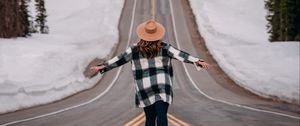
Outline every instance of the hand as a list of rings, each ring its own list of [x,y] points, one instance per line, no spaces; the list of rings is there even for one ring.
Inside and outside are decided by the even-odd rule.
[[[93,75],[100,71],[101,71],[105,68],[104,67],[103,65],[99,66],[93,66],[89,69],[92,71]]]
[[[205,69],[208,69],[210,65],[207,63],[203,61],[198,61],[195,63]]]

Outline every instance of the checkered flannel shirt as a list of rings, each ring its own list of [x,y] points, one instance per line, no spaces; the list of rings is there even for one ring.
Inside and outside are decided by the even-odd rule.
[[[203,60],[194,57],[185,52],[178,49],[167,43],[162,42],[162,47],[157,56],[151,59],[148,59],[142,56],[142,54],[137,51],[136,44],[126,49],[126,51],[119,55],[109,60],[103,64],[98,64],[104,66],[104,69],[100,72],[103,73],[131,61],[133,76],[134,74],[135,86],[135,92],[136,90],[135,98],[135,102],[137,107],[145,107],[151,105],[157,101],[161,100],[170,104],[172,103],[173,95],[172,86],[173,82],[172,79],[173,75],[173,71],[171,61],[171,59],[176,59],[183,62],[190,63],[194,63],[199,60]]]

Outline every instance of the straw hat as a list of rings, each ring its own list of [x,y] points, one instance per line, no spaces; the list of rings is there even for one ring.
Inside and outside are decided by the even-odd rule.
[[[147,41],[154,41],[159,40],[163,38],[165,33],[165,28],[159,23],[152,19],[153,20],[149,20],[142,23],[138,26],[136,31],[139,38],[140,38]]]

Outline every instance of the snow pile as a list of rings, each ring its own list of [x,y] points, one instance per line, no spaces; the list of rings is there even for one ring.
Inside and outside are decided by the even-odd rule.
[[[50,28],[50,34],[46,35],[36,34],[28,38],[4,39],[0,39],[0,113],[12,111],[36,105],[48,103],[65,97],[93,86],[100,77],[99,75],[91,80],[84,77],[83,72],[90,61],[97,57],[105,57],[110,51],[113,46],[118,40],[118,23],[123,5],[123,0],[48,0],[46,4],[48,16],[48,21],[47,23]]]
[[[264,1],[262,0],[190,0],[193,11],[196,17],[200,32],[203,37],[210,52],[217,61],[221,68],[239,85],[255,93],[265,97],[278,97],[283,100],[299,104],[299,50],[300,42],[280,42],[270,43],[268,40],[268,35],[266,29],[267,21],[264,19],[267,12],[264,8]]]

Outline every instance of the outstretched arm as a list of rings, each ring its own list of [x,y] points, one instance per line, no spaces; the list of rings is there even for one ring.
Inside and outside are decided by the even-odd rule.
[[[97,66],[94,66],[90,68],[92,71],[97,72],[103,73],[110,70],[120,66],[132,60],[132,48],[130,47],[126,49],[126,51],[117,56],[116,56],[102,64],[98,64]]]
[[[169,44],[168,47],[168,55],[173,58],[183,62],[188,63],[195,64],[202,67],[203,68],[208,69],[209,64],[208,64],[202,59],[197,58],[192,56],[188,53],[178,49]]]
[[[200,60],[200,61],[204,61],[204,60],[197,58],[196,58],[192,56],[188,53],[178,49],[169,44],[168,47],[168,55],[173,58],[183,62],[190,63],[194,63]]]

